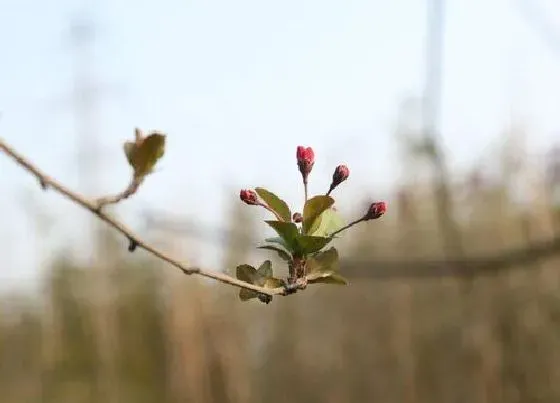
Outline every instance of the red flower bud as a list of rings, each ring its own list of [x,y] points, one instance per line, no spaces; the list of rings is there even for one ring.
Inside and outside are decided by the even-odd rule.
[[[258,197],[256,193],[252,190],[241,190],[240,193],[240,200],[249,205],[257,205],[258,203]]]
[[[348,178],[350,173],[349,168],[345,165],[340,165],[338,166],[337,166],[333,174],[332,179],[332,184],[331,182],[329,193],[333,190],[344,181]]]
[[[377,219],[381,217],[386,211],[387,207],[385,202],[375,202],[370,205],[370,206],[365,216],[364,215],[364,220],[368,220]]]
[[[314,164],[314,158],[315,158],[313,149],[310,147],[305,148],[304,146],[298,146],[296,155],[297,159],[298,168],[305,180],[311,171]]]
[[[297,212],[295,213],[294,213],[292,218],[295,223],[301,223],[303,220],[302,214]]]

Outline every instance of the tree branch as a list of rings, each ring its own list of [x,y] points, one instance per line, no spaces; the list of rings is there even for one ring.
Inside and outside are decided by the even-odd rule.
[[[143,178],[134,176],[129,184],[126,189],[122,192],[115,195],[100,198],[96,201],[97,209],[100,209],[106,205],[119,203],[121,201],[128,198],[137,192],[139,188],[143,181]]]
[[[237,279],[223,273],[205,270],[197,267],[188,267],[165,253],[145,242],[122,223],[101,210],[101,206],[108,204],[115,203],[131,195],[137,190],[139,183],[135,184],[133,180],[127,189],[122,193],[115,196],[101,199],[96,202],[92,202],[81,195],[67,188],[63,185],[43,172],[11,147],[0,137],[0,150],[9,156],[17,163],[35,176],[44,190],[51,188],[80,206],[88,210],[122,234],[130,241],[130,249],[134,249],[132,245],[143,249],[160,259],[180,270],[185,274],[197,274],[227,284],[240,288],[251,290],[268,296],[281,295],[287,295],[287,291],[284,287],[280,287],[272,289],[260,287]]]

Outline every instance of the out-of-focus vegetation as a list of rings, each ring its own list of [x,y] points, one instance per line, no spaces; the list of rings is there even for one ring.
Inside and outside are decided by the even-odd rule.
[[[560,256],[520,267],[512,267],[495,275],[463,279],[448,278],[371,280],[350,278],[348,287],[316,286],[286,298],[277,298],[271,305],[240,303],[235,289],[175,273],[142,252],[128,254],[122,240],[108,230],[98,230],[95,259],[86,267],[62,256],[49,264],[40,296],[3,296],[0,323],[0,394],[2,403],[38,402],[55,403],[270,402],[393,402],[397,403],[508,402],[559,402],[560,394]],[[505,158],[501,173],[488,180],[484,172],[454,179],[451,187],[465,257],[523,247],[532,241],[558,236],[559,216],[545,172],[523,177],[530,186],[530,209],[511,196],[512,181],[531,171],[512,171]],[[341,254],[366,259],[443,258],[431,188],[421,183],[406,183],[390,205],[390,214],[372,226],[365,225],[345,236]],[[226,252],[223,265],[231,269],[252,258],[251,221],[240,207],[232,213],[232,229],[242,220],[246,230]],[[163,239],[171,252],[180,257],[177,241]]]

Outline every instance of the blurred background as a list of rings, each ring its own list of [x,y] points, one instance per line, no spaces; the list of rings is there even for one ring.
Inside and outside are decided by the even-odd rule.
[[[238,289],[182,275],[143,252],[127,253],[127,241],[54,192],[42,192],[35,179],[5,156],[0,156],[0,389],[1,402],[97,403],[214,402],[560,402],[560,102],[560,5],[553,0],[448,0],[216,1],[0,0],[0,136],[53,177],[92,198],[124,189],[131,175],[121,144],[133,137],[134,127],[167,132],[167,153],[135,196],[110,209],[144,238],[186,262],[233,274],[238,263],[258,264],[271,256],[254,248],[270,232],[262,222],[267,213],[240,203],[238,189],[265,186],[301,210],[303,195],[295,159],[296,145],[313,146],[317,161],[310,177],[311,195],[327,191],[335,165],[347,163],[351,178],[335,191],[336,206],[349,221],[361,215],[370,201],[387,200],[390,209],[383,219],[356,227],[337,242],[348,287],[319,285],[267,305],[237,300]],[[286,272],[274,258],[275,272]]]

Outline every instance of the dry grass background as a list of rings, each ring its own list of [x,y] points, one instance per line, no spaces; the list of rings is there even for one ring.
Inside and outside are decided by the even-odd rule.
[[[4,296],[0,308],[0,394],[2,403],[41,402],[51,403],[270,402],[318,402],[440,403],[560,402],[560,256],[487,276],[469,279],[443,278],[417,279],[352,279],[349,287],[317,286],[287,298],[276,298],[271,305],[238,302],[236,289],[173,273],[141,252],[129,255],[121,241],[106,229],[99,229],[95,267],[85,267],[65,258],[50,262],[40,295]],[[530,176],[532,207],[527,210],[507,196],[511,178],[504,174],[499,180],[475,186],[468,178],[455,178],[454,203],[466,257],[522,247],[534,240],[550,239],[558,227],[558,217],[541,175]],[[432,197],[421,184],[408,184],[384,219],[347,234],[340,251],[344,257],[358,256],[362,259],[437,259],[443,256]],[[226,251],[225,268],[252,259],[251,226],[245,225],[247,233]],[[175,239],[157,239],[180,256],[186,248]],[[231,226],[247,217],[234,211]]]

